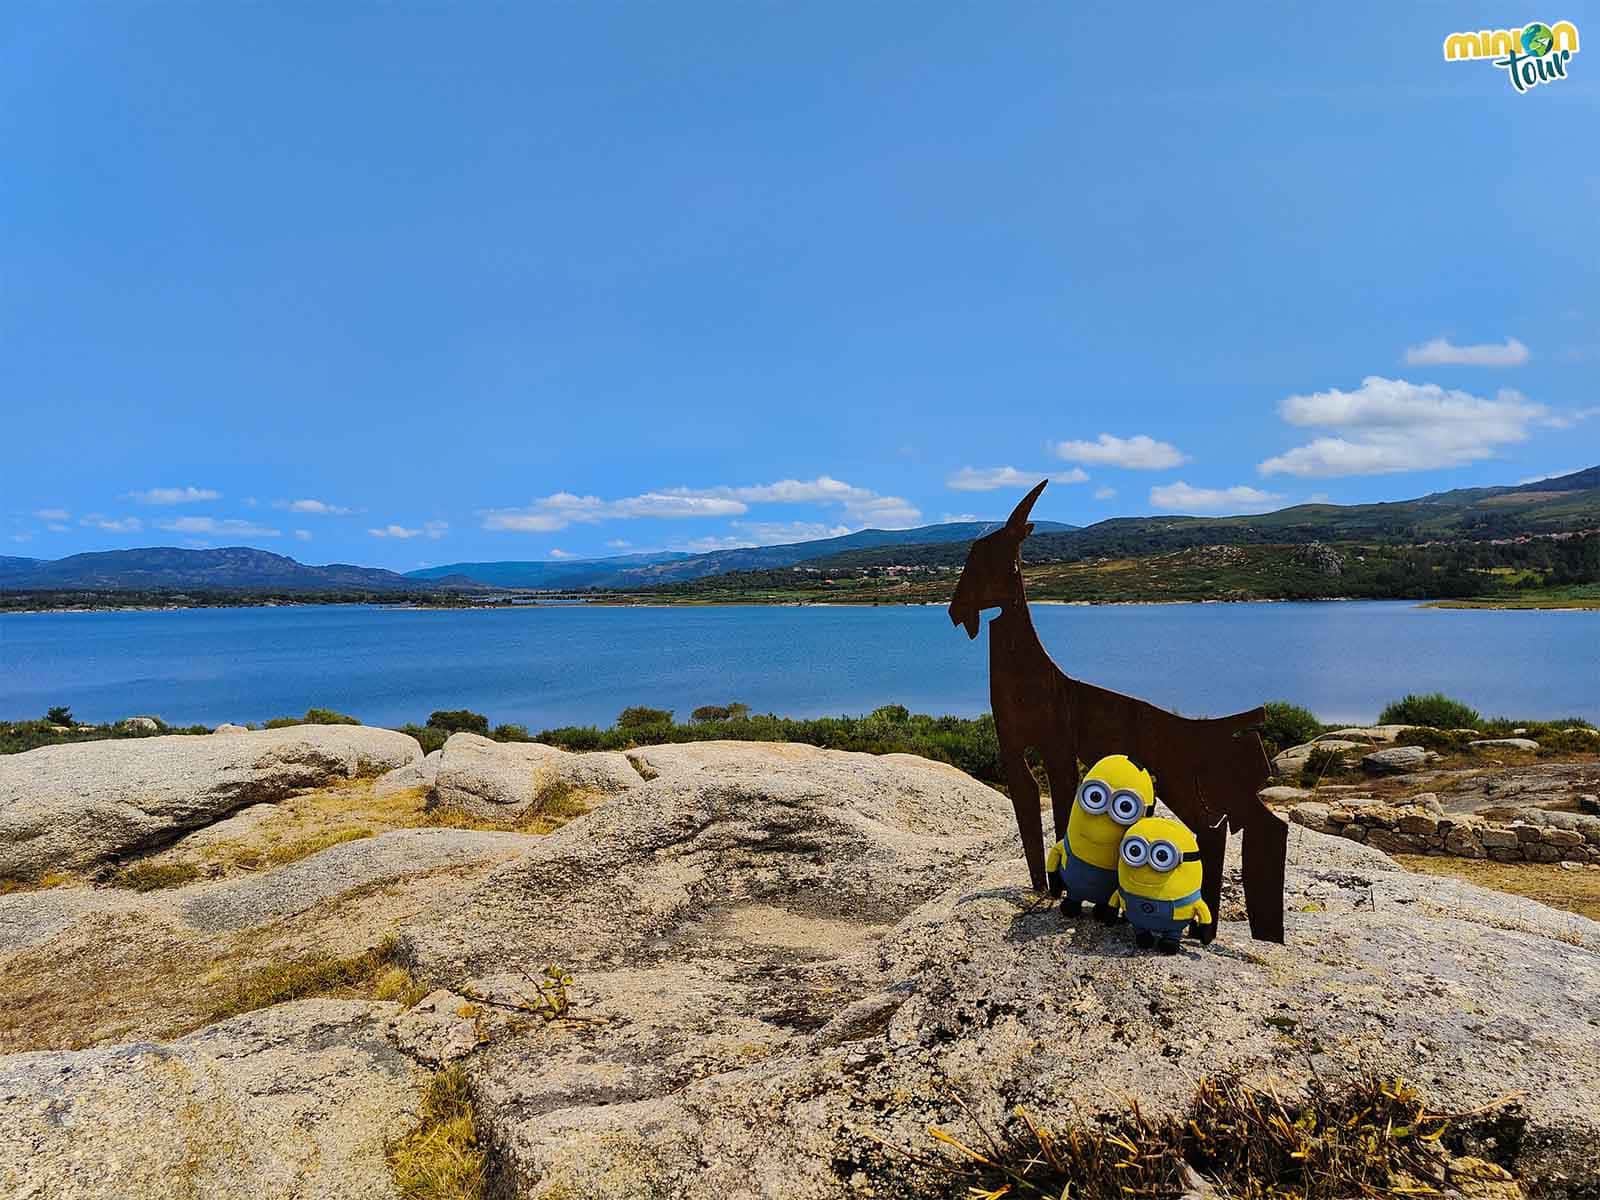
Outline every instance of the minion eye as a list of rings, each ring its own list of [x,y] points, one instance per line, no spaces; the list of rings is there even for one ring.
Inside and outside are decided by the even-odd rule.
[[[1110,812],[1113,819],[1124,826],[1131,826],[1143,815],[1145,807],[1143,799],[1135,792],[1123,790],[1115,793],[1110,800]]]
[[[1125,837],[1121,843],[1120,855],[1124,862],[1133,867],[1143,866],[1146,862],[1150,852],[1149,847],[1143,838],[1137,837]]]
[[[1087,813],[1098,814],[1105,812],[1111,797],[1110,789],[1100,780],[1087,780],[1080,788],[1078,794],[1078,803]]]
[[[1168,872],[1174,869],[1180,860],[1180,856],[1175,846],[1168,841],[1157,841],[1149,847],[1149,865],[1154,869],[1161,872]]]

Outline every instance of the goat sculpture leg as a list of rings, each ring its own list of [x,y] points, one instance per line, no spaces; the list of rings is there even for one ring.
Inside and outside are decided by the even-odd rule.
[[[1280,943],[1284,942],[1284,896],[1288,826],[1257,800],[1256,811],[1250,814],[1243,826],[1242,875],[1248,916],[1253,939]]]
[[[1195,928],[1202,943],[1208,944],[1215,939],[1220,913],[1222,878],[1226,858],[1227,826],[1203,823],[1192,826],[1202,860],[1202,895],[1212,914],[1211,923]]]
[[[1076,747],[1053,741],[1042,753],[1050,785],[1054,840],[1060,841],[1066,838],[1071,807],[1079,783]],[[1048,883],[1051,895],[1060,894],[1059,880],[1052,878]]]
[[[1048,892],[1048,883],[1045,866],[1045,849],[1040,808],[1040,792],[1037,782],[1028,766],[1024,751],[1018,747],[1014,752],[1001,749],[1006,770],[1008,787],[1033,887],[1038,892]]]

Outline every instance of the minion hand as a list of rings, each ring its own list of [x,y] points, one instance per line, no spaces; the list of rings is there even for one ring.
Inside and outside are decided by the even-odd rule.
[[[1125,902],[1119,889],[1111,894],[1108,902],[1112,908],[1120,911],[1125,908]]]

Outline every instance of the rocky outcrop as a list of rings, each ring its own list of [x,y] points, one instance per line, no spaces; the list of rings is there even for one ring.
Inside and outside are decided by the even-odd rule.
[[[1470,741],[1469,745],[1474,748],[1495,747],[1528,751],[1537,751],[1540,747],[1540,743],[1535,740],[1523,737],[1507,737],[1503,738],[1481,739]]]
[[[1600,817],[1538,809],[1515,810],[1506,821],[1487,820],[1477,814],[1445,813],[1433,793],[1384,803],[1371,797],[1345,797],[1297,804],[1289,811],[1292,822],[1316,831],[1364,843],[1389,853],[1445,855],[1510,862],[1600,864]]]
[[[374,794],[382,797],[416,789],[431,793],[434,787],[443,750],[439,749],[428,753],[419,760],[394,769],[379,777],[373,785]]]
[[[280,800],[298,790],[386,771],[422,757],[415,739],[394,731],[364,727],[304,725],[221,737],[166,736],[50,746],[0,758],[0,876],[27,877],[62,868],[87,869],[129,852],[160,845],[250,804]]]
[[[1137,950],[1126,928],[1068,922],[1029,889],[1007,799],[952,768],[906,756],[873,757],[795,745],[704,743],[629,751],[627,787],[549,836],[490,834],[453,892],[420,887],[398,901],[401,957],[433,993],[413,1008],[357,1001],[292,1002],[173,1040],[0,1058],[0,1194],[115,1197],[174,1194],[173,1179],[200,1195],[389,1196],[381,1150],[414,1112],[420,1071],[458,1062],[466,1069],[502,1195],[577,1200],[624,1195],[713,1200],[826,1200],[934,1194],[898,1149],[936,1154],[930,1123],[980,1143],[978,1128],[1014,1127],[1018,1105],[1047,1127],[1120,1112],[1133,1097],[1153,1117],[1181,1112],[1200,1077],[1231,1074],[1287,1094],[1372,1073],[1416,1082],[1437,1111],[1469,1111],[1516,1091],[1495,1151],[1534,1194],[1585,1196],[1600,1190],[1592,1080],[1600,1027],[1574,1017],[1574,1005],[1600,994],[1600,924],[1515,897],[1402,870],[1374,843],[1290,829],[1286,945],[1250,942],[1232,845],[1216,942],[1169,958]],[[354,899],[316,929],[374,898],[355,883],[454,843],[387,835],[346,844],[254,877],[119,900],[222,937],[241,929],[258,945],[328,893],[323,876]],[[108,892],[68,888],[0,899],[0,933],[34,949],[97,933],[74,897]],[[1448,820],[1436,797],[1417,796],[1405,807],[1347,791],[1319,815],[1359,815],[1371,831]],[[567,1015],[543,1022],[528,1013],[547,964],[570,976]],[[0,938],[0,972],[24,960]]]
[[[140,1200],[205,1197],[209,1200],[256,1200],[268,1196],[392,1200],[395,1196],[384,1147],[412,1125],[424,1072],[385,1035],[397,1004],[307,999],[228,1020],[171,1043],[138,1043],[76,1051],[15,1054],[0,1059],[0,1194],[19,1200],[71,1197]]]
[[[1280,776],[1295,776],[1304,768],[1313,752],[1342,751],[1356,751],[1370,748],[1370,743],[1335,737],[1329,737],[1284,750],[1272,759],[1273,774]]]
[[[553,789],[602,796],[618,793],[641,781],[625,755],[616,752],[572,753],[539,743],[503,743],[470,733],[455,733],[448,740],[439,755],[432,791],[438,805],[493,819],[513,818],[541,801]]]

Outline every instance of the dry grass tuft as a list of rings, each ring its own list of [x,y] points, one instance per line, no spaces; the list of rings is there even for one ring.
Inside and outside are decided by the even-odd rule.
[[[560,780],[545,785],[537,794],[533,803],[519,812],[502,817],[486,817],[448,806],[437,806],[425,809],[417,814],[413,823],[418,826],[546,834],[560,828],[574,819],[590,811],[589,794]]]
[[[374,831],[366,827],[331,830],[303,840],[274,845],[265,854],[266,861],[272,865],[279,866],[297,861],[337,845],[374,836]]]
[[[286,962],[270,963],[235,981],[212,1006],[205,1019],[215,1021],[295,999],[342,994],[355,995],[375,995],[381,986],[388,994],[376,998],[401,1000],[409,1006],[428,991],[409,974],[399,940],[390,936],[377,946],[357,955],[343,957],[320,955]]]
[[[166,863],[148,862],[136,863],[120,870],[113,875],[109,883],[114,887],[143,892],[181,887],[202,877],[203,872],[195,863],[181,861]]]
[[[1395,855],[1396,860],[1408,870],[1426,874],[1456,878],[1490,889],[1535,900],[1548,906],[1600,920],[1600,871],[1589,869],[1574,870],[1547,863],[1502,863],[1484,859],[1467,859],[1451,856]]]
[[[457,1065],[435,1074],[424,1094],[417,1128],[389,1148],[388,1157],[395,1185],[404,1200],[481,1200],[485,1189],[485,1150],[480,1146],[470,1088],[465,1072]]]
[[[72,883],[74,878],[67,873],[56,871],[49,871],[32,878],[16,876],[0,876],[0,896],[17,892],[46,890]]]
[[[897,1150],[950,1186],[936,1194],[987,1200],[1072,1197],[1076,1200],[1125,1200],[1129,1197],[1174,1197],[1210,1188],[1238,1200],[1340,1200],[1347,1197],[1411,1197],[1442,1194],[1449,1188],[1469,1195],[1516,1186],[1506,1170],[1480,1159],[1455,1157],[1445,1144],[1453,1127],[1509,1102],[1509,1098],[1470,1114],[1429,1113],[1418,1092],[1401,1081],[1365,1080],[1338,1095],[1316,1087],[1308,1100],[1291,1102],[1232,1080],[1206,1080],[1200,1086],[1187,1116],[1152,1120],[1135,1106],[1122,1116],[1094,1125],[1076,1125],[1058,1133],[1040,1127],[1019,1107],[1014,1122],[997,1137],[978,1125],[985,1146],[977,1149],[936,1126],[928,1130],[941,1149],[935,1156]]]

